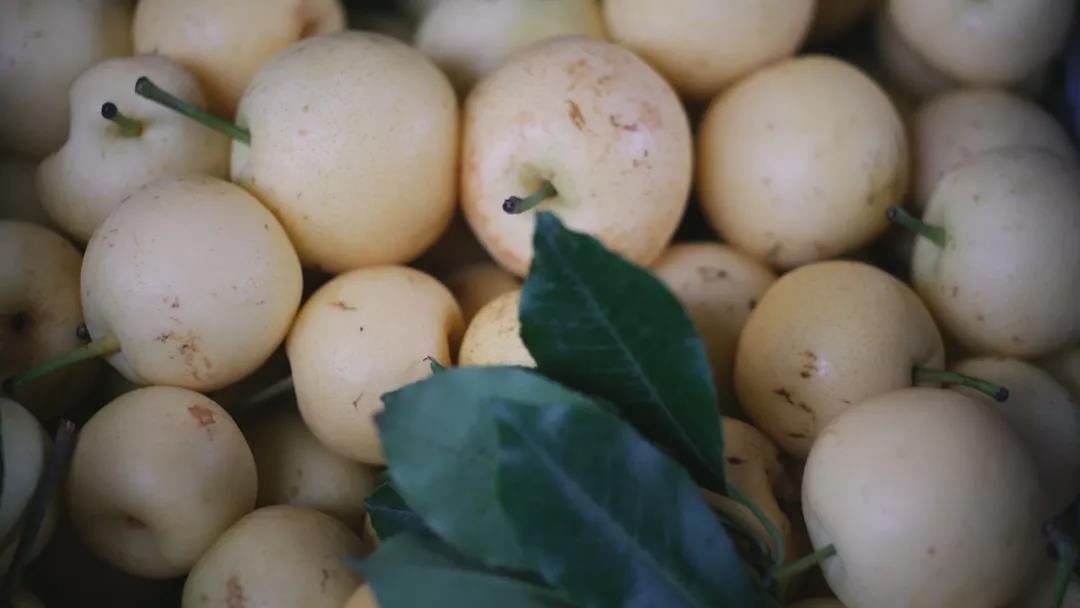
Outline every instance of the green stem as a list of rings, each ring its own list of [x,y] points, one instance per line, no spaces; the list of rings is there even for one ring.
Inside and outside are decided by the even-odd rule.
[[[283,395],[294,389],[293,377],[287,376],[268,385],[255,393],[238,407],[236,411],[241,411],[246,412],[253,408]]]
[[[549,181],[545,180],[537,190],[525,197],[512,196],[506,199],[503,204],[503,211],[509,214],[519,214],[531,210],[547,199],[557,195],[557,191],[553,184]]]
[[[771,578],[776,581],[781,583],[818,565],[822,562],[838,554],[833,544],[830,544],[789,564],[774,568],[771,574]]]
[[[160,88],[146,76],[142,76],[136,81],[135,92],[139,95],[172,109],[208,127],[218,131],[241,143],[250,145],[251,137],[250,131],[238,126],[232,122],[218,117],[194,105],[187,101],[175,96]]]
[[[137,137],[141,135],[143,130],[143,125],[141,121],[128,117],[120,112],[115,104],[111,102],[105,102],[101,108],[101,113],[102,117],[113,122],[119,129],[120,134],[125,137]]]
[[[1058,547],[1059,555],[1056,568],[1053,590],[1053,608],[1060,608],[1063,606],[1066,593],[1072,577],[1072,573],[1077,561],[1077,548],[1071,545],[1067,547]]]
[[[928,239],[943,248],[946,244],[946,233],[944,229],[940,227],[927,224],[912,215],[901,207],[893,206],[887,210],[886,215],[889,221]]]
[[[916,383],[932,383],[963,386],[979,391],[1000,402],[1006,401],[1010,395],[1007,388],[984,380],[955,372],[937,369],[915,368],[914,373]]]
[[[53,359],[7,378],[3,382],[3,390],[10,394],[23,385],[63,368],[85,360],[112,355],[120,351],[121,347],[119,340],[110,333],[101,338],[61,354]]]
[[[738,503],[745,507],[758,521],[762,525],[772,542],[772,554],[774,567],[778,567],[784,563],[785,557],[785,551],[784,542],[779,530],[757,505],[737,488],[729,484],[727,490],[730,497]]]

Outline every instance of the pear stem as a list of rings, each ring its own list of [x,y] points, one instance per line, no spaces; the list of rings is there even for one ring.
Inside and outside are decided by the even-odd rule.
[[[553,184],[546,179],[537,190],[524,198],[515,196],[511,196],[505,200],[502,207],[504,211],[509,214],[519,214],[531,210],[547,199],[556,195],[557,191]]]
[[[101,108],[101,113],[102,117],[115,123],[119,129],[120,134],[125,137],[137,137],[141,135],[143,130],[143,126],[142,122],[131,118],[121,113],[113,102],[105,102]]]
[[[896,206],[892,206],[886,211],[886,216],[889,221],[930,240],[940,247],[946,246],[946,233],[944,229],[940,227],[927,224],[912,215],[904,209]]]
[[[915,368],[914,373],[916,383],[933,383],[963,386],[982,392],[996,401],[1003,402],[1007,400],[1009,396],[1008,388],[981,379],[952,371],[922,368]]]
[[[242,410],[245,411],[281,396],[294,389],[294,383],[291,375],[275,381],[255,393],[248,399],[243,404]]]
[[[782,583],[793,577],[806,571],[818,565],[824,561],[836,555],[837,551],[834,545],[830,544],[789,564],[774,568],[771,572],[769,578],[773,581]]]
[[[7,378],[3,382],[3,388],[6,393],[11,394],[21,386],[63,368],[85,360],[112,355],[120,351],[121,347],[119,340],[113,334],[107,334],[101,338],[61,354],[53,359]]]
[[[56,433],[50,458],[37,484],[25,511],[22,527],[11,563],[4,577],[0,593],[0,597],[5,605],[19,588],[24,570],[31,557],[32,551],[49,509],[62,486],[74,450],[76,439],[76,427],[70,420],[61,420]]]
[[[221,133],[241,143],[250,145],[251,137],[250,131],[238,126],[232,122],[218,117],[187,101],[173,95],[158,86],[146,76],[142,76],[136,82],[135,91],[138,95],[156,102]]]

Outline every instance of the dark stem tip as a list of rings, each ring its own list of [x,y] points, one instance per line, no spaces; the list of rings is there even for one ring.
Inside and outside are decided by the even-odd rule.
[[[118,113],[118,109],[116,105],[112,102],[105,102],[101,107],[101,114],[103,118],[110,120],[116,117]]]
[[[999,402],[1005,402],[1009,397],[1009,390],[1005,387],[1000,387],[994,395],[994,399]]]
[[[138,94],[142,94],[146,92],[152,85],[151,81],[147,76],[142,76],[137,79],[135,86],[135,92]]]
[[[522,201],[522,198],[517,196],[511,196],[506,199],[503,203],[502,208],[504,212],[510,214],[514,214],[518,212],[518,208]]]
[[[900,208],[896,206],[890,206],[886,211],[886,216],[887,220],[891,222],[895,222],[899,218],[900,212]]]
[[[84,323],[80,323],[76,329],[76,335],[81,341],[88,342],[90,339],[90,334],[88,329]]]

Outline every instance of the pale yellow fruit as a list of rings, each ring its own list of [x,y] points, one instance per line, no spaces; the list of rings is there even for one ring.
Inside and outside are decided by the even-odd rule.
[[[465,93],[479,80],[492,71],[513,53],[532,44],[557,36],[576,35],[604,38],[603,18],[597,0],[547,0],[540,2],[533,0],[442,0],[424,15],[416,34],[416,46],[435,61],[450,78],[460,92]]]
[[[4,473],[0,492],[0,574],[5,573],[10,565],[21,536],[23,518],[49,458],[50,441],[41,425],[29,411],[14,401],[0,396],[0,433],[2,433]],[[49,541],[56,523],[56,508],[47,512],[46,518],[33,546],[32,556],[38,555]]]
[[[87,243],[93,231],[113,209],[139,188],[159,178],[203,173],[223,178],[228,174],[229,140],[225,136],[135,93],[134,84],[139,77],[146,76],[171,93],[200,107],[206,105],[197,81],[175,62],[162,56],[148,55],[113,59],[96,64],[77,78],[70,89],[71,112],[70,133],[63,147],[43,161],[38,170],[36,188],[45,210],[60,228],[80,243]],[[104,102],[113,102],[122,114],[143,124],[142,135],[125,137],[113,122],[102,117],[101,108]]]
[[[79,299],[81,256],[69,242],[55,232],[37,225],[19,222],[0,221],[0,353],[0,377],[5,377],[49,360],[82,344],[76,332],[83,319],[83,310]],[[15,396],[40,418],[49,419],[74,406],[89,393],[100,366],[97,362],[85,362],[56,372],[52,375],[18,387]]]
[[[914,367],[941,368],[944,364],[943,341],[927,309],[911,289],[892,276],[872,266],[856,262],[834,261],[809,265],[782,276],[763,296],[745,324],[738,344],[735,363],[735,387],[744,411],[764,433],[791,455],[804,458],[825,425],[852,405],[870,397],[913,385]]]
[[[765,65],[793,54],[804,40],[814,15],[814,0],[668,0],[662,3],[651,0],[604,0],[604,17],[611,37],[644,58],[664,75],[681,94],[696,99],[708,99],[729,84]]]
[[[1019,82],[1044,66],[1065,43],[1076,6],[1075,0],[1026,0],[1022,2],[952,2],[944,0],[893,0],[888,3],[889,13],[901,36],[933,65],[947,74],[964,82],[983,84],[1005,84]]]
[[[823,41],[845,33],[867,17],[878,4],[878,0],[816,0],[816,9],[809,36],[812,41]]]
[[[989,396],[971,389],[955,387],[955,389],[995,406],[1029,450],[1035,461],[1048,498],[1046,519],[1063,511],[1080,492],[1080,404],[1048,373],[1032,364],[1016,359],[985,357],[962,360],[951,366],[952,370],[1006,387],[1009,391],[1009,398],[1004,403],[996,404]]]
[[[1080,347],[1074,347],[1049,356],[1038,363],[1051,374],[1055,379],[1069,390],[1074,400],[1080,401]]]
[[[521,281],[515,276],[491,262],[482,262],[461,268],[445,276],[444,283],[454,296],[462,310],[464,320],[467,325],[480,309],[500,295],[521,288]]]
[[[521,293],[519,289],[499,296],[483,307],[469,323],[461,343],[458,359],[459,366],[513,366],[536,367],[536,363],[523,342],[520,333],[519,309]]]
[[[733,372],[736,344],[746,320],[763,295],[776,279],[776,275],[766,266],[733,248],[719,243],[697,242],[673,244],[653,265],[651,270],[675,295],[686,309],[702,337],[712,366],[714,382],[722,399],[733,399]]]
[[[1037,148],[1013,148],[983,154],[947,173],[938,183],[923,218],[926,223],[945,229],[945,248],[926,238],[916,238],[912,259],[912,283],[946,333],[951,334],[960,345],[976,353],[1011,355],[1025,357],[1045,355],[1080,341],[1080,314],[1074,303],[1080,300],[1080,240],[1075,238],[1080,229],[1080,207],[1075,198],[1080,189],[1080,171],[1076,162]]]
[[[879,86],[853,66],[826,56],[805,56],[762,69],[719,96],[710,107],[699,130],[697,185],[707,219],[730,244],[780,268],[789,268],[850,252],[872,241],[886,230],[885,209],[901,201],[908,184],[908,149],[904,126],[894,106]]]
[[[462,179],[464,212],[477,237],[500,265],[523,277],[531,261],[535,213],[505,214],[502,202],[511,195],[525,196],[549,181],[558,193],[536,209],[554,211],[570,229],[596,235],[606,246],[641,266],[650,264],[667,246],[685,209],[691,178],[691,136],[685,111],[669,85],[650,67],[621,46],[582,37],[568,37],[537,44],[514,56],[474,88],[466,103]]]
[[[176,59],[199,78],[213,112],[231,118],[246,87],[259,68],[273,56],[298,40],[343,29],[345,25],[344,12],[339,0],[230,0],[226,2],[215,0],[139,0],[136,10],[133,27],[135,51],[139,53],[159,53]]]
[[[68,87],[83,70],[104,58],[131,54],[131,3],[127,0],[88,0],[76,2],[69,0],[1,0],[0,5],[0,104],[0,149],[35,161],[59,148],[68,132]]]
[[[132,381],[144,384],[165,384],[207,391],[231,384],[256,370],[283,340],[300,302],[301,274],[298,258],[279,222],[254,197],[233,184],[206,175],[156,181],[133,194],[102,223],[87,246],[82,271],[82,300],[87,326],[93,339],[112,334],[119,341],[122,351],[109,357],[109,362]]]
[[[1044,148],[1065,158],[1076,159],[1077,153],[1065,130],[1055,118],[1033,102],[998,89],[962,89],[945,94],[923,105],[911,119],[911,129],[914,152],[913,207],[920,216],[940,178],[950,170],[984,152],[1016,146]]]
[[[346,458],[331,451],[318,441],[307,427],[297,411],[291,407],[280,407],[268,412],[259,412],[241,426],[252,450],[258,472],[258,506],[282,504],[310,507],[332,516],[355,530],[361,530],[366,512],[364,502],[376,485],[374,469]]]
[[[148,387],[122,395],[99,411],[82,427],[67,481],[69,511],[78,534],[96,554],[125,572],[148,578],[169,578],[185,574],[222,532],[254,507],[256,495],[256,469],[250,448],[230,415],[212,400],[190,390],[170,387]]]
[[[52,229],[52,223],[42,207],[36,190],[35,181],[36,165],[13,157],[9,158],[0,158],[0,220],[11,220],[33,223]]]
[[[344,605],[344,608],[380,608],[375,595],[370,585],[364,584],[357,589]]]
[[[236,608],[240,606],[257,606],[261,608],[341,608],[362,580],[345,566],[345,558],[361,558],[366,551],[361,539],[340,522],[313,509],[291,506],[274,506],[258,509],[243,518],[226,531],[202,557],[185,581],[182,606],[186,608]]]
[[[880,10],[875,20],[874,39],[877,59],[884,76],[891,86],[916,101],[931,98],[962,85],[958,81],[932,65],[901,36],[891,18],[888,10]]]
[[[1012,599],[1027,581],[1044,550],[1040,529],[1045,500],[1035,464],[1023,444],[993,407],[950,390],[912,387],[871,398],[846,411],[825,429],[809,454],[803,479],[803,509],[814,550],[833,545],[838,553],[820,564],[830,587],[845,605],[855,608],[906,608],[912,606],[1002,606]]]
[[[382,410],[382,395],[430,375],[430,358],[447,367],[464,328],[459,307],[443,284],[423,273],[406,267],[384,266],[352,271],[338,276],[319,289],[303,306],[288,337],[287,347],[300,413],[317,438],[330,449],[353,460],[378,465],[385,463],[373,415]]]
[[[305,265],[334,274],[357,267],[408,262],[433,243],[450,222],[455,205],[459,123],[457,102],[447,78],[420,52],[392,38],[373,33],[345,32],[301,41],[273,58],[260,69],[240,104],[236,122],[251,131],[251,145],[233,144],[231,168],[232,179],[250,190],[280,218]]]

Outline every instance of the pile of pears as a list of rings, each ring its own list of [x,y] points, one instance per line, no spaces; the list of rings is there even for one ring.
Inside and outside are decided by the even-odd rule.
[[[793,607],[1049,607],[1054,568],[1039,528],[1080,496],[1080,155],[1070,135],[1038,102],[1076,11],[1074,0],[985,3],[939,0],[412,0],[389,13],[328,0],[0,0],[0,372],[6,396],[1,397],[0,572],[23,583],[12,589],[15,607],[182,605],[186,608],[357,608],[378,606],[378,597],[343,561],[370,552],[379,543],[363,507],[386,465],[375,421],[383,394],[429,376],[434,361],[443,366],[536,365],[518,334],[521,285],[529,270],[536,211],[546,210],[657,276],[681,300],[705,341],[722,402],[729,479],[760,506],[797,556],[832,546]],[[78,437],[53,446],[49,431],[62,419],[78,423]],[[40,504],[53,465],[67,468],[53,500]],[[18,548],[24,525],[41,508],[28,547]],[[1079,580],[1069,582],[1065,606],[1080,606]]]

